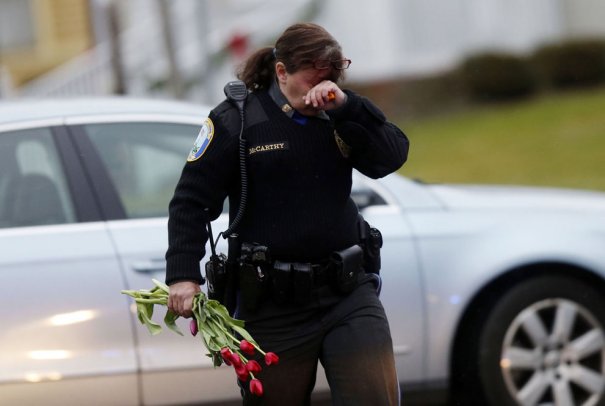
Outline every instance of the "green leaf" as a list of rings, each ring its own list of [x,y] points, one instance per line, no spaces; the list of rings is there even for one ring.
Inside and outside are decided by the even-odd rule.
[[[208,336],[213,337],[217,336],[216,335],[216,334],[213,330],[208,324],[209,323],[201,323],[198,327],[199,330],[205,332]]]
[[[199,331],[201,331],[204,344],[209,351],[210,351],[210,345],[209,343],[212,338],[212,336],[205,330],[203,329]]]
[[[155,279],[152,279],[152,281],[156,286],[156,287],[160,289],[164,292],[168,294],[169,294],[169,287],[165,284]]]
[[[162,330],[161,326],[150,319],[153,313],[153,305],[144,303],[137,303],[137,311],[138,317],[142,324],[144,324],[152,335],[158,335]]]
[[[137,308],[137,312],[139,316],[139,320],[141,320],[141,322],[145,322],[143,320],[149,319],[150,320],[152,318],[154,309],[154,304],[150,303],[135,301]]]
[[[183,336],[183,334],[175,322],[179,317],[177,314],[169,310],[168,309],[164,318],[164,323],[169,329],[178,334],[182,336]]]
[[[200,306],[202,305],[198,306],[198,310],[196,313],[196,317],[200,322],[201,323],[205,323],[207,319],[207,315],[202,306]]]
[[[259,346],[258,345],[254,339],[252,337],[244,328],[237,326],[234,325],[233,328],[235,331],[245,339],[251,343],[257,346]]]
[[[212,357],[213,361],[213,365],[215,368],[221,366],[223,362],[222,358],[219,353],[213,352],[213,353],[209,355]]]
[[[139,297],[140,297],[140,295],[138,291],[134,290],[121,290],[121,294],[124,294],[134,298]]]
[[[222,347],[221,348],[220,343],[217,342],[215,338],[211,338],[208,342],[208,347],[210,351],[219,352]]]
[[[213,318],[208,318],[206,324],[212,329],[215,334],[216,339],[220,346],[219,350],[223,347],[228,346],[231,341],[226,335],[225,333]]]
[[[195,317],[198,321],[198,326],[199,328],[199,323],[204,323],[206,319],[207,315],[204,311],[202,298],[196,295],[194,298],[193,303],[193,312],[195,316]]]
[[[209,300],[205,302],[205,306],[209,311],[209,313],[218,315],[229,325],[236,325],[244,328],[244,321],[232,318],[229,314],[226,308],[219,302],[215,300]]]

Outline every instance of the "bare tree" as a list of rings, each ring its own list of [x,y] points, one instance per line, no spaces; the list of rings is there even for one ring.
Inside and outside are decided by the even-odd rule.
[[[159,9],[162,27],[162,34],[169,66],[169,75],[168,82],[173,95],[178,99],[182,99],[184,96],[184,88],[182,78],[179,69],[176,56],[175,48],[169,4],[170,0],[159,0]]]
[[[127,90],[126,88],[122,52],[120,40],[120,34],[121,28],[119,20],[119,15],[118,6],[113,0],[106,3],[106,7],[108,18],[109,37],[111,46],[111,67],[113,74],[113,92],[120,95],[125,94]]]

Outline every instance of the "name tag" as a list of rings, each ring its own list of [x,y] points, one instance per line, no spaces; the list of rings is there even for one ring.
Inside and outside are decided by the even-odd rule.
[[[289,149],[288,144],[287,142],[277,142],[279,143],[274,143],[255,146],[249,147],[248,150],[249,155],[252,155],[261,152],[267,152],[274,151],[285,150]]]

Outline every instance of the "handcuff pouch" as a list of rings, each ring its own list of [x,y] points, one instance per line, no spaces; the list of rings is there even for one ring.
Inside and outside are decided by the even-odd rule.
[[[362,272],[363,258],[363,249],[358,245],[354,245],[343,250],[332,253],[330,260],[334,270],[333,278],[333,288],[340,293],[349,293],[357,286],[358,276]]]

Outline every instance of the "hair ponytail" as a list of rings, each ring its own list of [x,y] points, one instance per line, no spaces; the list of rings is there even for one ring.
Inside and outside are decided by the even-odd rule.
[[[237,74],[238,79],[242,80],[250,90],[268,89],[275,76],[275,57],[273,47],[264,47],[253,53],[239,68]]]

